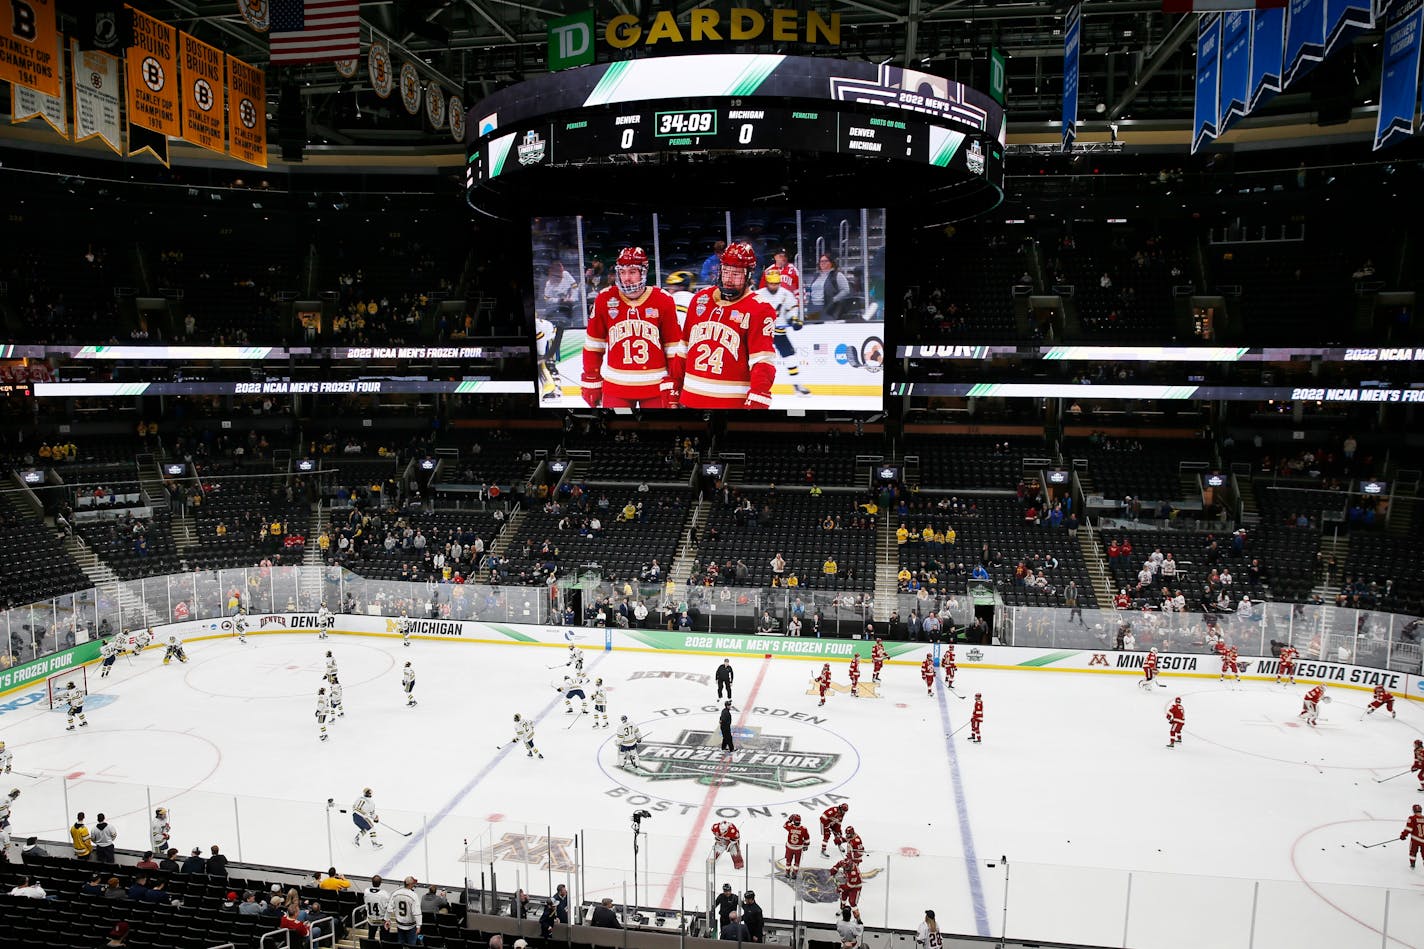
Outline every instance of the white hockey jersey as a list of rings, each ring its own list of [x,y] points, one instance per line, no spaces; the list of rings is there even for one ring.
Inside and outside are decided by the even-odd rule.
[[[411,667],[406,667],[403,672],[402,679],[402,686],[408,689],[415,683],[415,670]]]
[[[774,332],[779,335],[785,334],[800,314],[800,304],[796,295],[781,284],[774,288],[767,286],[756,291],[756,297],[769,304],[775,312]]]
[[[622,725],[617,733],[617,738],[618,744],[622,747],[630,747],[639,744],[642,740],[641,732],[636,724],[630,722]]]
[[[118,645],[114,641],[110,640],[105,642],[101,647],[100,652],[101,657],[106,660],[116,657],[119,651]]]
[[[330,700],[326,694],[322,693],[317,695],[316,710],[316,714],[319,720],[324,720],[330,712]]]
[[[75,712],[83,708],[85,693],[76,686],[68,689],[64,694],[64,701],[71,712]]]
[[[369,821],[374,822],[377,816],[373,798],[363,794],[357,798],[353,804],[351,809],[353,813],[362,815]]]
[[[159,817],[155,815],[150,821],[150,838],[153,850],[157,853],[166,851],[168,842],[170,838],[171,825],[166,817]]]
[[[597,687],[592,695],[592,700],[596,707],[602,707],[606,706],[606,690],[602,687]]]
[[[329,696],[330,706],[333,708],[339,707],[342,703],[343,688],[340,684],[334,683],[329,687]]]
[[[516,740],[528,743],[533,741],[534,734],[534,726],[532,722],[527,720],[523,720],[516,724]]]

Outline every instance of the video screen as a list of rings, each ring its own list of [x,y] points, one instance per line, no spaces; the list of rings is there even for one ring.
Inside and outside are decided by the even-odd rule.
[[[884,209],[828,209],[773,212],[682,210],[672,212],[535,218],[531,225],[539,399],[547,408],[849,410],[880,411],[883,396],[886,230]]]

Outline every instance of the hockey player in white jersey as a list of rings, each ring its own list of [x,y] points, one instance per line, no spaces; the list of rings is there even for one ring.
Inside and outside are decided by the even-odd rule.
[[[119,653],[119,645],[113,640],[106,640],[101,647],[100,652],[102,659],[100,678],[108,677]]]
[[[415,672],[410,662],[406,662],[402,674],[402,686],[407,696],[407,706],[411,707],[418,705],[413,693],[415,685]]]
[[[176,658],[182,663],[186,663],[188,660],[182,644],[175,636],[170,636],[168,642],[162,662],[168,665],[172,659]]]
[[[545,758],[535,745],[534,734],[534,725],[532,721],[524,720],[520,714],[516,713],[514,719],[516,732],[514,741],[522,742],[526,748],[528,757]]]
[[[570,645],[568,658],[566,662],[566,667],[572,666],[576,673],[582,673],[584,665],[584,659],[582,651],[573,645]]]
[[[63,699],[67,707],[67,731],[75,731],[76,718],[80,727],[87,727],[87,721],[83,709],[85,693],[76,686],[75,682],[71,681],[67,683]]]
[[[791,378],[794,390],[800,395],[809,395],[810,391],[798,382],[801,360],[788,334],[789,330],[799,330],[803,325],[800,304],[796,294],[783,285],[780,273],[768,268],[764,275],[765,286],[756,291],[756,297],[771,305],[776,314],[773,329],[773,342],[782,364]]]
[[[151,629],[145,628],[139,631],[134,637],[133,650],[134,655],[140,653],[148,647],[153,641],[154,637]]]
[[[607,702],[605,689],[601,678],[596,678],[592,698],[594,709],[594,727],[600,727],[600,718],[603,726],[609,728],[610,724],[606,709]]]
[[[377,830],[376,826],[379,822],[379,817],[374,805],[371,788],[367,787],[352,805],[351,812],[352,819],[357,829],[354,842],[358,847],[361,843],[363,836],[368,836],[372,845],[376,849],[382,849],[384,845],[377,840]]]
[[[566,708],[566,714],[572,714],[574,710],[572,704],[572,700],[577,697],[581,703],[581,714],[588,714],[588,703],[585,688],[587,684],[587,677],[581,671],[577,671],[571,676],[565,676],[560,690],[564,693]]]
[[[0,798],[0,830],[4,830],[9,828],[11,821],[12,804],[21,794],[20,789],[14,788],[5,796]]]
[[[155,809],[154,815],[150,822],[150,838],[151,848],[155,854],[165,853],[169,848],[169,842],[171,838],[171,827],[168,809],[161,807]]]
[[[557,367],[559,353],[557,347],[559,329],[550,321],[542,316],[537,316],[535,321],[536,337],[536,355],[541,397],[541,401],[562,398],[563,394]]]
[[[327,720],[331,713],[330,703],[325,687],[321,687],[318,692],[315,715],[319,726],[319,739],[324,742],[328,739],[327,726]]]
[[[4,741],[0,741],[0,772],[7,773],[11,773],[13,761],[13,754],[7,749]]]
[[[234,622],[234,626],[239,642],[243,644],[247,644],[246,633],[249,627],[248,621],[245,614],[239,613]]]
[[[332,653],[329,649],[325,655],[325,668],[324,679],[329,683],[335,681],[338,675],[337,663]]]
[[[413,625],[411,621],[404,613],[399,619],[397,623],[397,630],[401,634],[403,642],[403,646],[408,647],[411,645],[411,637],[413,629]]]
[[[616,735],[619,754],[619,766],[629,769],[638,769],[638,744],[644,739],[637,725],[629,721],[628,716],[624,715],[620,717],[620,728]]]
[[[342,699],[343,695],[343,689],[337,678],[333,675],[330,679],[329,697],[330,703],[330,709],[333,717],[344,717],[344,707]]]
[[[319,639],[327,639],[329,635],[329,630],[334,624],[334,617],[332,613],[328,608],[325,602],[322,602],[317,614],[317,620],[319,631]]]

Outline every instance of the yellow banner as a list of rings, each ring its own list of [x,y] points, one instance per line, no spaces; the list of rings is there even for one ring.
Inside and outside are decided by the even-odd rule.
[[[62,61],[56,54],[58,40],[54,0],[10,0],[0,12],[0,79],[57,98],[61,96]]]
[[[180,136],[178,81],[178,65],[176,51],[176,29],[132,7],[127,7],[133,17],[133,45],[126,53],[128,120],[130,125],[142,127],[166,136]]]
[[[179,33],[182,73],[182,137],[193,144],[222,153],[225,149],[225,89],[223,79],[223,52],[184,33]]]
[[[231,105],[233,117],[230,128],[229,154],[239,160],[265,168],[267,164],[267,136],[265,112],[265,73],[232,56],[227,55],[228,101]]]

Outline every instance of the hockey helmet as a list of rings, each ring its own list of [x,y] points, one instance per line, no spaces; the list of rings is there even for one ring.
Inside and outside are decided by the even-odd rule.
[[[791,823],[796,825],[800,825],[802,820],[801,815],[797,814],[792,814],[789,819]]]
[[[602,686],[603,682],[602,678],[595,678],[595,686]]]
[[[576,646],[571,644],[569,648],[570,653],[575,653],[577,652],[577,648]]]
[[[773,289],[780,286],[782,280],[781,275],[777,270],[772,269],[768,269],[764,278],[768,287]]]
[[[326,691],[325,687],[320,687],[319,690],[318,694],[321,695],[325,695]]]
[[[369,787],[364,788],[362,793],[364,797],[372,797],[372,789]]]
[[[856,836],[855,830],[853,826],[847,824],[844,830],[844,835],[848,838],[852,838]]]
[[[332,651],[328,650],[325,654],[326,659],[327,658],[331,658],[334,656],[333,655]]]
[[[676,270],[668,274],[664,279],[664,287],[672,291],[687,290],[691,289],[694,281],[694,274],[688,270]]]
[[[407,661],[403,667],[408,669],[411,668],[412,664],[410,661]]]
[[[1174,704],[1180,705],[1182,700],[1181,697],[1178,697],[1174,698]]]
[[[618,255],[615,265],[615,284],[622,294],[629,297],[636,297],[643,293],[647,285],[646,278],[648,266],[648,256],[642,247],[630,246],[622,249]],[[625,272],[625,268],[636,270],[636,275],[630,273],[626,275],[633,278],[631,282],[625,279]]]
[[[1421,811],[1424,811],[1424,807],[1419,804],[1414,804],[1412,809],[1414,813],[1421,813]]]
[[[69,689],[73,689],[76,687],[74,682],[72,680],[68,682],[66,687]]]
[[[982,698],[982,693],[975,693],[975,698],[978,699]]]
[[[1417,746],[1424,745],[1424,740],[1418,739],[1414,739],[1414,745]],[[4,743],[0,741],[0,749],[3,749]]]
[[[176,643],[176,636],[170,636],[168,640],[169,643],[172,644]]]
[[[727,246],[720,256],[720,262],[718,286],[724,298],[735,299],[745,295],[752,286],[752,277],[757,265],[756,253],[747,242],[733,242]],[[738,273],[742,278],[739,286],[734,289],[729,288],[727,279],[728,273]]]
[[[1152,647],[1149,651],[1152,655],[1157,653],[1157,651],[1156,647]]]
[[[166,818],[167,814],[167,808],[160,807],[155,810],[155,816]]]
[[[517,713],[513,716],[513,721],[517,722],[521,721],[521,715]]]
[[[21,796],[21,792],[19,788],[14,788],[9,792],[8,797],[12,800],[16,799]]]

